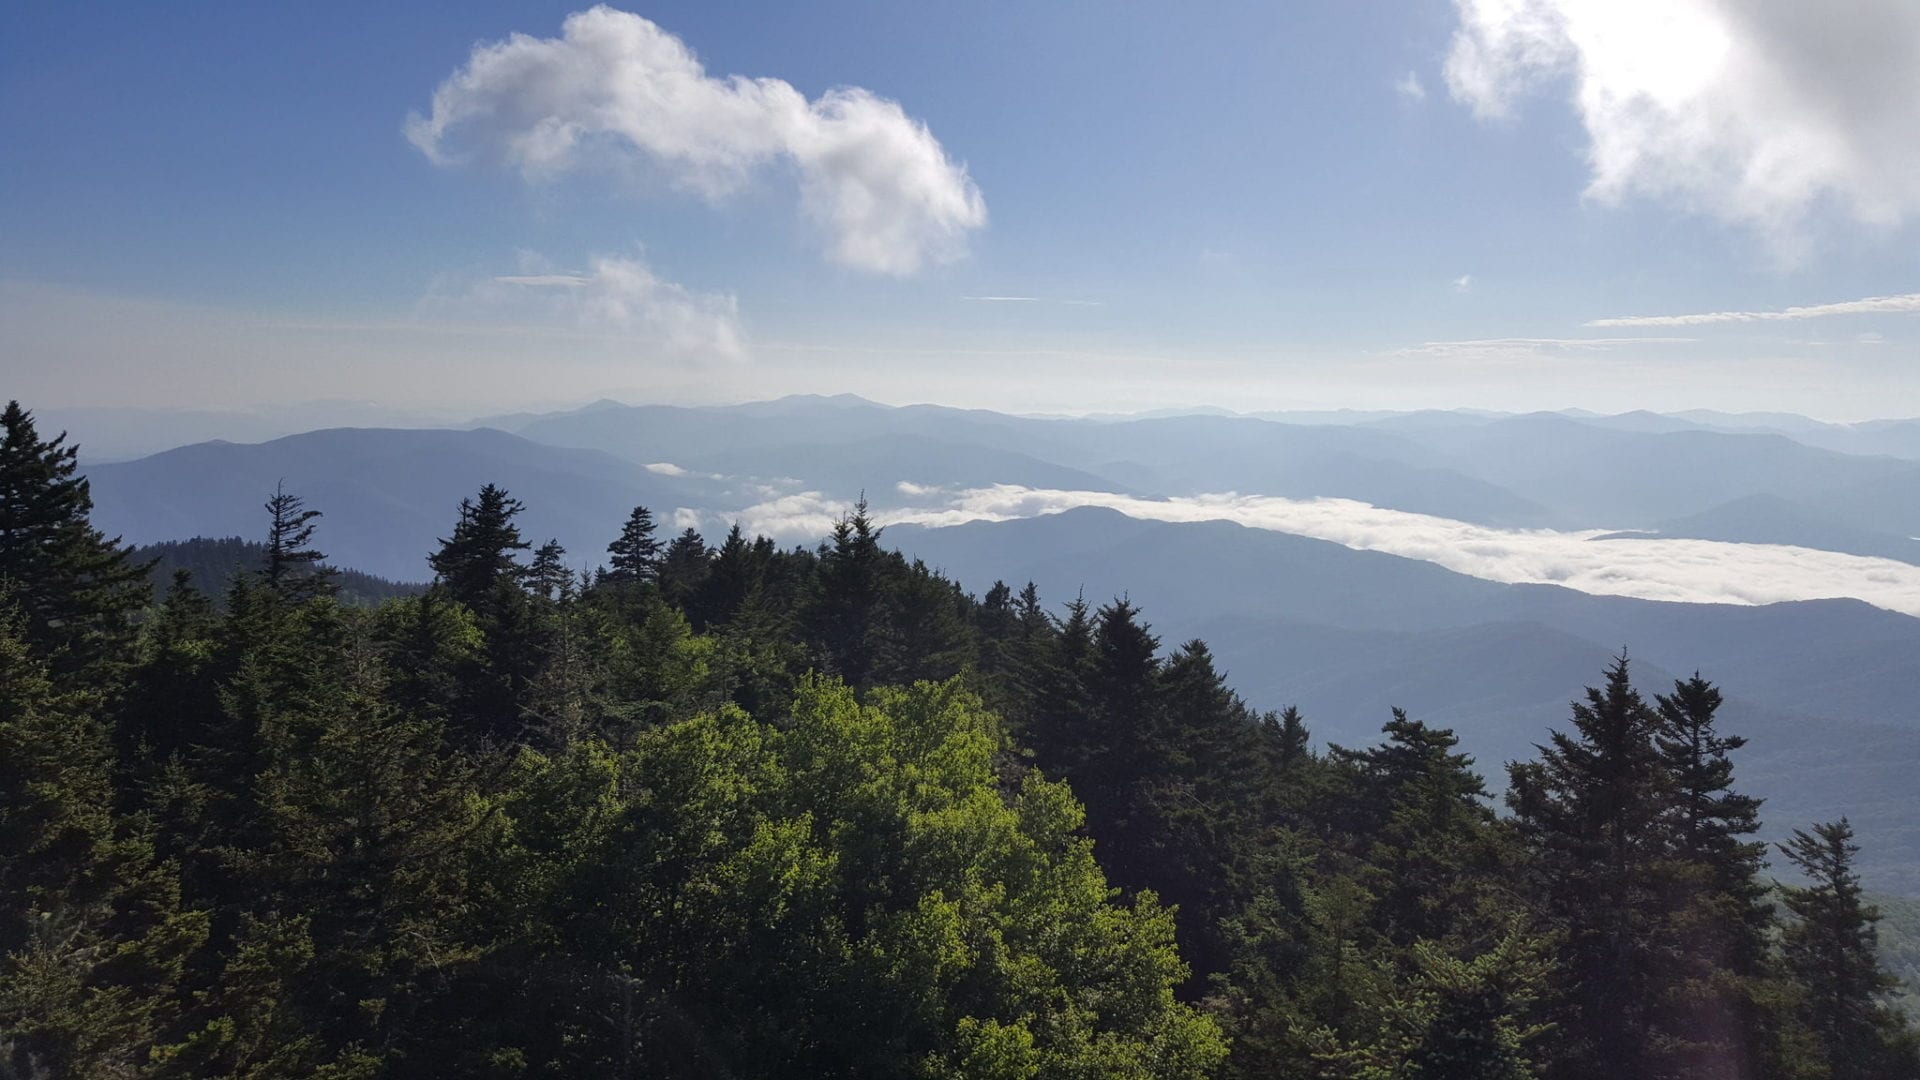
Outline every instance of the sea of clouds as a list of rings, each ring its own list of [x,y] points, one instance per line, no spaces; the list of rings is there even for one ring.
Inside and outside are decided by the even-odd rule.
[[[1669,601],[1749,605],[1848,596],[1890,610],[1920,617],[1920,565],[1793,546],[1625,535],[1599,530],[1504,529],[1333,498],[1297,499],[1231,493],[1155,499],[1106,492],[1041,489],[1006,484],[949,491],[903,482],[898,492],[916,504],[874,510],[878,523],[936,527],[1027,518],[1085,507],[1108,508],[1138,519],[1172,522],[1224,521],[1430,562],[1460,573],[1497,582],[1555,584],[1587,593]],[[748,532],[788,538],[825,536],[851,505],[814,492],[797,492],[770,499],[725,517]]]

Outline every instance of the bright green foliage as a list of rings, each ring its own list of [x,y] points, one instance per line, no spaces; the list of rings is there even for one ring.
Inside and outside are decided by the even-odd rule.
[[[976,1067],[1014,1076],[1182,1077],[1204,1075],[1225,1050],[1211,1023],[1173,1000],[1172,986],[1182,975],[1167,914],[1149,900],[1114,908],[1088,842],[1073,835],[1080,811],[1063,787],[1030,776],[1011,797],[996,789],[993,759],[1002,739],[993,717],[950,683],[875,694],[863,705],[840,683],[814,680],[801,685],[789,719],[770,728],[731,708],[651,731],[626,755],[583,744],[559,759],[525,756],[508,812],[537,905],[562,913],[544,920],[560,934],[545,947],[597,972],[584,986],[603,1003],[559,1039],[566,1016],[540,1015],[528,1025],[541,1044],[521,1047],[529,1062],[561,1057],[570,1075],[883,1075],[973,1075]]]
[[[19,615],[0,624],[0,1077],[850,1077],[1678,1080],[1906,1080],[1920,1071],[1873,954],[1875,912],[1860,899],[1845,827],[1821,827],[1788,849],[1810,881],[1783,889],[1785,920],[1759,881],[1758,802],[1739,793],[1732,767],[1743,740],[1718,729],[1719,691],[1697,676],[1648,703],[1617,663],[1535,761],[1510,765],[1512,817],[1500,819],[1455,735],[1395,710],[1376,746],[1315,750],[1300,712],[1256,713],[1231,690],[1204,641],[1166,648],[1128,600],[1048,608],[1032,585],[975,596],[886,547],[861,504],[814,550],[731,532],[716,549],[690,529],[661,549],[640,510],[612,546],[613,570],[576,580],[556,543],[521,563],[520,503],[490,484],[468,502],[434,559],[438,583],[375,608],[346,607],[313,575],[312,514],[284,492],[270,504],[265,558],[216,604],[182,579],[146,611],[120,551],[91,530],[71,448],[40,441],[16,406],[0,454],[0,556]]]

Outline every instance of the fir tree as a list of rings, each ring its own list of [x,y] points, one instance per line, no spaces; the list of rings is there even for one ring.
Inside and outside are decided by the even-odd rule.
[[[441,549],[429,558],[430,565],[453,598],[482,614],[495,614],[501,605],[502,587],[518,587],[527,571],[515,558],[516,553],[530,549],[513,520],[525,506],[496,485],[488,484],[472,499],[462,499],[454,533],[441,541]]]
[[[1605,689],[1588,689],[1586,701],[1573,704],[1573,733],[1555,731],[1535,762],[1511,765],[1508,799],[1522,836],[1534,850],[1543,916],[1564,939],[1555,1018],[1563,1031],[1554,1075],[1575,1080],[1595,1080],[1624,1075],[1650,1079],[1672,1072],[1664,1055],[1668,1033],[1657,1028],[1658,1003],[1675,946],[1666,907],[1665,776],[1654,740],[1660,719],[1630,684],[1627,660],[1622,656],[1608,669]]]
[[[11,618],[0,622],[0,1074],[23,1077],[112,1077],[137,1075],[172,1013],[185,957],[205,937],[205,917],[182,910],[173,869],[156,859],[144,821],[119,819],[113,811],[112,752],[108,732],[79,695],[57,691],[44,662],[32,655]]]
[[[1661,1025],[1678,1035],[1677,1055],[1687,1075],[1705,1080],[1738,1080],[1753,1073],[1771,1052],[1770,1019],[1760,1002],[1767,994],[1769,932],[1774,911],[1759,877],[1766,847],[1750,838],[1759,828],[1760,800],[1735,792],[1732,753],[1746,744],[1745,738],[1720,734],[1715,720],[1723,699],[1717,688],[1698,675],[1676,683],[1672,693],[1656,697],[1661,720],[1655,742],[1671,786],[1668,820],[1675,868],[1670,905],[1675,911],[1683,954],[1664,997],[1672,1016]]]
[[[1365,865],[1364,878],[1376,893],[1375,926],[1386,940],[1403,949],[1421,940],[1474,943],[1485,939],[1505,918],[1495,895],[1506,872],[1484,781],[1473,769],[1473,758],[1457,751],[1458,739],[1451,730],[1432,728],[1394,708],[1382,744],[1358,752],[1335,746],[1330,752],[1333,764],[1348,774],[1351,794],[1339,825],[1358,841],[1356,854]]]
[[[644,506],[635,506],[618,537],[607,546],[610,557],[606,580],[621,583],[647,583],[657,580],[663,546],[655,536],[656,526],[650,510]]]
[[[269,529],[265,552],[265,565],[262,572],[269,589],[291,602],[302,602],[318,596],[335,594],[338,589],[336,572],[322,565],[325,555],[310,546],[316,527],[313,523],[322,516],[321,511],[305,508],[303,499],[278,486],[264,506],[269,516]]]
[[[77,473],[77,447],[67,444],[65,433],[46,441],[39,436],[31,414],[14,401],[0,412],[0,591],[19,612],[26,643],[51,661],[56,677],[120,659],[132,635],[130,617],[150,601],[147,567],[130,562],[130,549],[104,537],[89,521],[92,504],[88,481]],[[102,689],[100,680],[92,677],[87,684]]]
[[[808,616],[809,630],[827,670],[860,687],[868,686],[875,658],[873,653],[883,594],[883,553],[878,543],[881,530],[872,524],[864,498],[836,523],[831,539],[820,548],[819,559],[819,598]]]
[[[555,600],[574,586],[574,574],[565,564],[566,551],[557,539],[551,539],[536,550],[526,575],[527,585],[536,595],[548,600]]]
[[[700,533],[689,526],[668,544],[658,566],[658,580],[662,596],[671,604],[684,611],[692,607],[703,588],[711,569],[710,554]]]
[[[1881,968],[1877,954],[1879,910],[1863,901],[1861,883],[1853,862],[1859,850],[1847,819],[1815,825],[1811,834],[1800,829],[1779,849],[1806,877],[1808,884],[1780,886],[1783,902],[1794,918],[1784,930],[1782,944],[1786,967],[1803,992],[1802,1014],[1817,1042],[1832,1080],[1898,1080],[1920,1075],[1920,1054],[1904,1017],[1889,1006],[1887,996],[1898,982]]]

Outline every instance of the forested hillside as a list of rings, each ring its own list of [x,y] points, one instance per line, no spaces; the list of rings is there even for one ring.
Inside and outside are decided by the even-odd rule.
[[[203,537],[144,545],[133,548],[132,562],[152,565],[150,577],[156,589],[166,587],[178,572],[185,572],[194,588],[218,597],[224,594],[235,578],[263,571],[268,563],[268,548],[263,542],[234,536],[221,538]],[[348,568],[334,569],[335,596],[347,604],[370,605],[420,592],[420,585],[390,580]]]
[[[1507,766],[1504,813],[1451,732],[1391,711],[1372,745],[1315,749],[1299,712],[1257,713],[1226,685],[1204,641],[1163,642],[1126,598],[1097,603],[999,584],[979,595],[882,545],[862,505],[811,548],[742,535],[660,537],[645,507],[602,550],[570,554],[519,531],[520,500],[491,484],[465,500],[430,557],[432,587],[370,607],[347,605],[323,560],[325,507],[274,494],[258,522],[266,557],[214,598],[178,577],[157,597],[132,553],[95,530],[73,452],[13,405],[0,449],[0,1077],[758,1077],[1807,1078],[1907,1080],[1920,1073],[1920,1044],[1896,1008],[1847,822],[1807,823],[1779,853],[1792,878],[1774,891],[1754,836],[1763,807],[1741,792],[1742,738],[1719,724],[1720,691],[1702,676],[1641,688],[1618,658],[1534,758]]]

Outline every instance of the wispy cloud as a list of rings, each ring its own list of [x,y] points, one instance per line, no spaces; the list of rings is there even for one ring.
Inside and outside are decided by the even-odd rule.
[[[1473,279],[1471,274],[1463,274],[1453,280],[1452,284],[1456,292],[1465,293],[1471,290],[1473,283]]]
[[[1030,304],[1100,307],[1105,306],[1104,301],[1077,299],[1065,299],[1012,295],[964,295],[960,299],[971,302]]]
[[[505,326],[564,326],[627,337],[646,349],[674,359],[740,361],[747,353],[736,300],[731,294],[700,292],[660,277],[642,258],[619,256],[595,256],[585,271],[549,271],[538,257],[522,252],[525,273],[494,276],[475,283],[445,286],[422,302],[425,313]]]
[[[645,18],[603,6],[568,16],[557,39],[520,35],[474,48],[466,64],[437,88],[428,115],[412,114],[404,125],[408,139],[438,165],[454,165],[477,156],[501,161],[533,179],[564,174],[596,158],[639,159],[684,189],[716,202],[744,188],[755,174],[778,162],[789,162],[798,174],[802,210],[829,235],[829,256],[846,266],[900,276],[963,254],[966,235],[986,224],[986,205],[964,166],[953,162],[925,125],[909,116],[899,104],[857,87],[834,88],[813,101],[779,78],[711,77],[684,42]]]
[[[1580,338],[1507,337],[1446,341],[1431,341],[1388,351],[1383,355],[1398,357],[1438,357],[1459,359],[1512,360],[1537,360],[1556,356],[1655,345],[1687,344],[1698,340],[1690,337],[1584,337]]]
[[[1920,292],[1822,304],[1790,307],[1776,310],[1732,311],[1669,315],[1612,317],[1588,321],[1585,326],[1597,328],[1688,326],[1733,323],[1800,320],[1842,315],[1877,314],[1904,314],[1920,312]]]
[[[1394,88],[1397,94],[1404,99],[1411,102],[1424,102],[1428,96],[1426,88],[1416,72],[1409,71],[1394,82]]]

